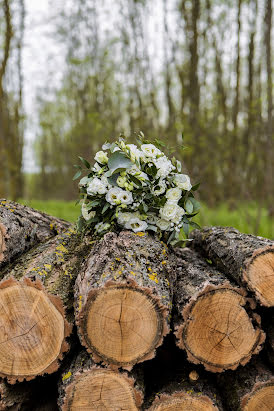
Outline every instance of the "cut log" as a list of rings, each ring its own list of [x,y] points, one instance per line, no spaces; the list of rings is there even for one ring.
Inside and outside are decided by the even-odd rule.
[[[194,230],[191,234],[192,240],[191,246],[211,260],[222,271],[228,276],[236,281],[240,285],[245,284],[255,295],[260,304],[269,307],[274,306],[274,242],[265,238],[244,234],[233,228],[215,227],[212,227],[201,230]]]
[[[273,409],[274,399],[274,378],[272,374],[259,359],[253,359],[247,366],[241,367],[235,372],[228,372],[218,377],[218,382],[222,391],[222,396],[228,409],[234,410],[251,411],[268,411]]]
[[[113,368],[122,367],[130,370],[134,364],[152,358],[155,354],[155,349],[162,344],[163,338],[169,331],[169,317],[172,298],[169,272],[170,268],[167,258],[167,248],[164,244],[148,235],[143,233],[134,234],[130,232],[123,232],[118,235],[111,233],[106,234],[104,238],[98,242],[87,259],[85,267],[78,275],[75,286],[75,297],[76,321],[81,342],[93,356],[94,361],[103,361],[107,364],[111,364]]]
[[[103,367],[96,366],[94,362],[86,351],[83,351],[77,355],[65,372],[63,373],[59,391],[60,393],[58,403],[60,408],[64,411],[82,411],[86,410],[93,411],[104,410],[109,411],[118,410],[137,411],[141,406],[143,399],[143,386],[136,384],[136,381],[125,372],[119,373]]]
[[[174,291],[174,307],[175,311],[174,320],[176,331],[177,343],[179,347],[186,350],[189,361],[203,364],[206,369],[212,372],[221,372],[227,369],[236,369],[239,364],[245,364],[250,360],[251,356],[260,350],[265,337],[258,325],[260,318],[256,313],[254,316],[248,305],[251,301],[246,299],[244,290],[239,288],[228,282],[225,276],[201,259],[198,253],[188,248],[175,249],[176,258],[177,282]]]
[[[6,200],[0,200],[0,267],[13,260],[13,258],[25,252],[38,243],[43,242],[59,233],[70,226],[70,223],[14,202]]]
[[[7,266],[4,271],[6,276],[0,284],[0,376],[7,377],[10,382],[21,381],[25,379],[29,380],[40,374],[55,372],[59,365],[59,360],[68,348],[66,337],[70,334],[73,315],[73,285],[82,260],[92,247],[87,237],[84,241],[70,229],[61,235],[55,237],[33,249],[17,260],[16,264]]]
[[[189,367],[186,363],[185,366],[184,371],[176,375],[176,380],[168,383],[158,391],[156,396],[149,410],[150,411],[170,411],[177,410],[186,411],[190,410],[197,411],[214,411],[218,410],[221,411],[224,409],[218,392],[214,386],[209,380],[199,376],[196,370],[189,371]]]

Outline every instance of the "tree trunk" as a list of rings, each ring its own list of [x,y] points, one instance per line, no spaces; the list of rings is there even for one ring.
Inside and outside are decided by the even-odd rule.
[[[45,241],[54,236],[61,231],[69,227],[70,223],[22,205],[8,200],[0,200],[0,268],[21,254],[25,252],[38,243]]]
[[[158,240],[146,234],[139,235],[128,232],[123,232],[118,235],[109,233],[94,247],[76,281],[75,291],[76,321],[81,342],[93,356],[94,361],[103,361],[110,364],[115,368],[120,367],[131,369],[134,364],[151,358],[155,355],[155,349],[162,344],[163,337],[169,332],[169,317],[171,306],[171,286],[169,276],[169,264],[167,264],[167,248]]]
[[[234,410],[253,411],[257,410],[266,411],[273,409],[274,383],[273,374],[264,365],[259,359],[253,359],[245,368],[241,367],[235,372],[228,372],[218,377],[218,383],[221,389],[224,402],[229,410]]]
[[[128,375],[126,372],[118,373],[104,367],[96,365],[86,351],[82,351],[75,356],[70,364],[62,375],[62,381],[59,386],[59,397],[58,402],[59,406],[62,411],[76,411],[86,410],[95,411],[103,409],[107,411],[119,410],[136,411],[139,409],[143,401],[143,387],[142,383],[136,383],[135,379]]]
[[[84,241],[70,229],[45,243],[38,246],[22,256],[12,265],[8,265],[2,272],[4,278],[0,285],[0,304],[2,308],[0,314],[1,345],[0,356],[0,376],[7,377],[10,382],[21,381],[25,379],[29,380],[40,374],[55,372],[59,366],[58,360],[62,358],[63,352],[69,348],[65,338],[72,332],[68,321],[73,321],[73,285],[81,263],[92,247],[87,236]]]
[[[259,351],[264,340],[264,333],[256,326],[252,326],[260,319],[252,313],[246,305],[245,291],[228,282],[225,276],[201,259],[197,253],[190,249],[174,249],[177,257],[176,265],[177,277],[176,287],[174,289],[174,321],[176,328],[177,345],[186,351],[189,361],[197,364],[202,363],[207,370],[214,372],[221,372],[227,369],[235,369],[241,364],[245,364],[250,360],[251,356]]]
[[[239,285],[247,284],[248,288],[253,291],[257,300],[263,305],[269,307],[274,306],[274,242],[265,238],[244,234],[233,228],[221,227],[209,227],[202,230],[195,230],[190,234],[193,239],[191,243],[194,248],[213,261],[214,264],[228,276],[236,281]]]

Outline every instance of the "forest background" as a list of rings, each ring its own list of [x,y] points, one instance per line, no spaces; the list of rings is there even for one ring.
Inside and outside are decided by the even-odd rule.
[[[273,189],[274,161],[273,138],[273,5],[271,0],[109,0],[38,0],[0,0],[0,198],[8,198],[23,202],[73,221],[79,212],[72,201],[77,199],[77,183],[71,181],[79,155],[90,160],[106,140],[115,140],[122,131],[134,142],[134,135],[141,129],[148,139],[159,138],[174,149],[178,159],[182,160],[184,171],[190,175],[193,183],[200,182],[199,196],[203,206],[200,218],[202,224],[233,225],[246,232],[274,237],[274,206]],[[34,66],[39,74],[37,78],[32,74]]]

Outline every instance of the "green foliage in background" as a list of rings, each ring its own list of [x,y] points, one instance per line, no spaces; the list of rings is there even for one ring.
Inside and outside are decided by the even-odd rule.
[[[202,226],[218,225],[223,226],[232,226],[245,233],[259,235],[267,238],[274,239],[274,218],[270,218],[265,208],[261,209],[261,215],[258,216],[258,209],[256,203],[246,203],[244,204],[238,204],[237,208],[233,211],[228,209],[227,205],[223,204],[215,208],[209,208],[203,204],[200,213],[197,217],[197,222]],[[21,203],[55,216],[75,223],[80,213],[80,205],[75,205],[75,202],[58,201],[20,200]]]

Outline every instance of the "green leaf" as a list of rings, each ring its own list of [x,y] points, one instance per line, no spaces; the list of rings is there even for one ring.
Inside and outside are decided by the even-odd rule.
[[[195,222],[191,221],[188,223],[193,227],[199,229],[202,227],[198,226],[200,225]]]
[[[130,178],[132,182],[136,184],[138,187],[142,187],[142,182],[141,184],[140,180],[138,180],[135,176],[131,175],[129,175]]]
[[[186,199],[188,200],[185,202],[185,210],[188,211],[186,212],[191,214],[193,211],[194,207],[191,200],[190,199]]]
[[[115,174],[111,176],[111,174],[109,175],[106,174],[108,173],[110,172],[108,172],[104,174],[106,175],[105,176],[109,177],[108,178],[108,182],[112,185],[118,187],[117,180],[118,176],[119,178],[119,173]]]
[[[147,230],[148,230],[152,231],[157,232],[157,227],[156,227],[153,225],[148,225]]]
[[[111,175],[115,173],[117,173],[126,169],[132,166],[132,164],[133,164],[129,158],[125,157],[125,156],[122,152],[118,151],[115,151],[110,157],[108,163],[109,170],[111,173]]]
[[[200,208],[200,204],[195,198],[191,197],[190,196],[189,200],[192,204],[193,206],[193,208],[192,212],[197,212]]]
[[[110,206],[110,204],[108,203],[106,203],[103,208],[102,210],[102,214],[103,214],[107,211]]]
[[[80,156],[78,156],[78,157],[82,163],[86,166],[86,168],[90,169],[90,167],[91,167],[89,162]]]
[[[189,224],[184,222],[183,221],[183,225],[182,225],[184,233],[185,233],[186,237],[188,237],[189,231]]]
[[[201,183],[199,183],[195,184],[193,187],[192,185],[191,191],[195,191],[199,188],[200,184]]]
[[[78,170],[74,176],[73,175],[73,180],[74,180],[78,179],[81,175],[82,174],[82,170]]]

